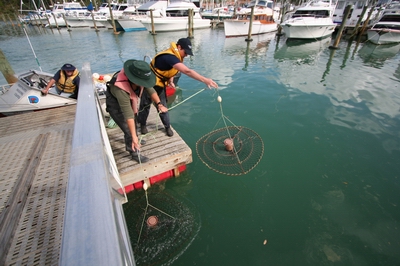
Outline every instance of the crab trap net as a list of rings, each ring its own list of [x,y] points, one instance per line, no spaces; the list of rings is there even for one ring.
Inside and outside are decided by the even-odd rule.
[[[223,113],[222,106],[222,98],[218,96],[218,102],[220,103],[221,117],[224,123],[225,127],[213,131],[205,135],[197,141],[196,146],[197,153],[202,162],[208,167],[216,172],[228,175],[242,175],[246,174],[254,168],[260,161],[264,152],[264,145],[260,136],[252,130],[248,128],[234,125]],[[227,122],[231,122],[231,126],[227,126]]]

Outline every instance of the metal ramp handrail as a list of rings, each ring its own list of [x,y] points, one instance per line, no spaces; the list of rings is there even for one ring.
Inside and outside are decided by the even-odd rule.
[[[89,63],[85,63],[82,69],[72,144],[70,169],[68,182],[60,258],[60,265],[136,265],[133,254],[122,208],[122,204],[111,185],[112,175],[110,168],[110,161],[115,159],[107,155],[101,128],[104,124],[97,109],[91,70]]]

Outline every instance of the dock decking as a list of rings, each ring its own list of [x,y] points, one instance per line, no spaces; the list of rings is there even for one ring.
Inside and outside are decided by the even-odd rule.
[[[192,162],[192,151],[175,130],[173,137],[168,137],[154,107],[152,106],[147,126],[149,133],[143,136],[139,135],[139,138],[143,138],[146,142],[141,148],[141,153],[150,159],[149,162],[140,165],[135,161],[132,160],[129,154],[125,149],[123,133],[119,128],[107,129],[107,131],[119,173],[124,186],[132,184],[165,172],[169,170],[175,170],[175,174],[179,174],[177,167],[188,164]]]
[[[0,265],[57,265],[59,261],[62,236],[66,194],[69,172],[70,158],[76,106],[67,106],[54,109],[28,113],[15,116],[0,118],[0,154],[1,158],[0,177]],[[118,128],[106,129],[123,185],[127,185],[144,180],[150,177],[192,162],[192,151],[174,130],[174,137],[167,137],[154,109],[150,114],[148,128],[150,132],[144,138],[147,143],[141,147],[143,155],[149,157],[150,161],[141,165],[132,160],[125,150],[122,131]]]

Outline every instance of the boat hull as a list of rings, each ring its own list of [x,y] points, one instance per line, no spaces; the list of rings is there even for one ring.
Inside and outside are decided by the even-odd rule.
[[[139,21],[132,18],[127,18],[125,19],[116,19],[125,32],[139,31],[143,31],[146,30],[146,27]]]
[[[298,39],[319,39],[324,38],[330,36],[334,32],[336,25],[332,24],[333,25],[324,25],[326,26],[318,25],[313,26],[307,25],[308,26],[300,25],[295,25],[285,24],[287,25],[282,25],[283,30],[287,38]]]
[[[77,18],[71,17],[66,19],[68,26],[68,27],[75,28],[81,28],[93,26],[93,23],[90,22],[92,21],[86,18]]]
[[[248,20],[243,20],[228,19],[224,20],[224,29],[225,35],[226,37],[230,37],[247,36],[249,32],[249,27],[250,21]],[[263,23],[260,21],[255,20],[254,22],[253,20],[251,35],[255,35],[267,33],[275,31],[277,31],[277,24],[273,22],[269,23]]]
[[[166,18],[153,18],[154,24],[154,32],[160,32],[179,31],[188,30],[188,17],[168,17]],[[193,20],[193,29],[203,29],[211,27],[211,22],[209,19],[195,18]],[[139,21],[145,26],[148,31],[152,32],[152,26],[150,17]]]
[[[324,38],[331,35],[334,31],[336,27],[336,25],[331,18],[320,18],[322,19],[314,18],[301,17],[299,18],[290,19],[281,24],[284,32],[287,38],[300,39],[317,39]]]

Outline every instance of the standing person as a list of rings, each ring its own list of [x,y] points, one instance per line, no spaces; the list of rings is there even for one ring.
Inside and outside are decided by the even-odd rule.
[[[139,143],[136,129],[135,116],[138,111],[138,100],[141,94],[146,91],[156,103],[160,102],[158,95],[152,87],[155,85],[156,79],[154,74],[151,70],[149,64],[144,61],[138,60],[127,60],[124,64],[122,70],[114,74],[112,79],[107,83],[106,100],[106,110],[123,132],[124,136],[126,149],[132,157],[132,159],[140,163],[148,162],[148,158],[140,154],[140,143]],[[159,111],[166,112],[167,108],[159,106]]]
[[[79,72],[76,67],[71,64],[66,63],[60,68],[49,82],[46,87],[42,91],[42,95],[47,95],[51,87],[55,84],[56,92],[60,95],[65,96],[69,96],[69,98],[77,99],[78,95],[80,79]]]
[[[211,79],[205,77],[190,69],[183,64],[183,59],[188,55],[193,55],[191,43],[188,38],[180,38],[177,43],[173,42],[170,44],[170,48],[157,54],[153,59],[150,65],[152,70],[156,76],[156,84],[154,87],[161,101],[157,103],[156,108],[160,105],[164,107],[167,107],[166,92],[166,86],[169,85],[173,87],[176,85],[173,82],[175,76],[180,72],[190,77],[206,84],[210,88],[218,88],[218,85]],[[144,134],[148,133],[146,125],[151,103],[150,97],[147,93],[143,93],[141,99],[138,117],[138,121],[141,127],[141,133]],[[173,136],[173,132],[170,126],[169,115],[167,111],[159,114],[168,136]]]

